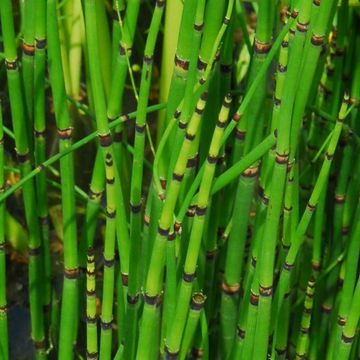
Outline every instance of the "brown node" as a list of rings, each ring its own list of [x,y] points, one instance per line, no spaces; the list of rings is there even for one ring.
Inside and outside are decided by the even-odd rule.
[[[259,54],[267,54],[269,51],[271,47],[271,44],[269,43],[265,43],[258,41],[260,40],[255,39],[254,46],[254,51]]]
[[[15,70],[19,67],[18,66],[17,58],[16,58],[12,61],[5,60],[6,69],[9,70]]]
[[[187,71],[189,68],[189,62],[188,60],[184,60],[180,58],[176,55],[175,54],[175,58],[174,60],[175,66],[179,67],[180,68],[185,71]]]
[[[121,273],[122,283],[124,286],[128,286],[128,274],[124,273]]]
[[[29,247],[28,250],[28,255],[31,256],[36,256],[40,255],[41,251],[41,246],[37,246],[36,248]]]
[[[307,32],[308,27],[308,23],[302,23],[298,21],[296,27],[299,32]]]
[[[236,129],[235,136],[236,139],[242,141],[244,140],[246,135],[246,131],[241,131],[240,129]]]
[[[346,321],[344,317],[338,316],[338,320],[337,321],[340,326],[344,326],[346,323]]]
[[[281,154],[277,152],[276,153],[275,161],[279,164],[287,164],[288,160],[288,154],[289,153]]]
[[[203,30],[204,24],[205,23],[197,24],[195,22],[194,26],[194,30],[199,32]]]
[[[345,343],[352,343],[354,338],[354,336],[349,336],[351,337],[346,336],[343,332],[342,337],[342,341]]]
[[[23,42],[22,47],[23,53],[26,55],[30,56],[34,56],[35,52],[35,46],[31,44],[26,44],[28,43]]]
[[[246,334],[246,331],[242,329],[238,326],[237,329],[237,334],[239,338],[244,339]]]
[[[336,204],[343,204],[345,201],[345,195],[343,194],[336,194],[334,199]]]
[[[259,296],[260,295],[254,294],[251,290],[250,299],[250,304],[252,304],[254,306],[258,306]]]
[[[183,275],[183,280],[188,283],[189,283],[193,282],[196,276],[196,275],[195,271],[194,273],[186,273],[184,270]]]
[[[45,49],[47,43],[46,39],[36,39],[35,37],[35,40],[36,48],[40,50],[43,49]]]
[[[64,268],[64,274],[65,278],[70,279],[77,279],[79,274],[79,269],[77,268],[70,269],[66,268]]]
[[[35,349],[42,350],[40,349],[45,349],[45,342],[44,338],[43,340],[36,340],[32,339],[33,344],[35,348]]]
[[[146,293],[144,295],[144,299],[145,303],[149,304],[150,305],[156,305],[158,300],[158,295],[151,296]]]
[[[319,35],[319,36],[313,33],[311,39],[311,43],[315,46],[319,46],[323,45],[324,41],[324,37],[323,35]]]
[[[245,177],[255,177],[258,173],[258,167],[251,167],[247,169],[241,174]]]
[[[101,326],[102,330],[111,330],[112,328],[112,326],[113,320],[108,321],[110,322],[104,322],[106,321],[101,320]]]
[[[222,284],[222,291],[226,294],[232,296],[238,294],[240,291],[240,284],[238,283],[230,285],[223,281]]]
[[[264,287],[260,285],[259,288],[259,292],[262,297],[268,297],[272,296],[273,291],[273,287],[272,286],[266,287]]]
[[[64,129],[60,129],[58,128],[57,130],[59,139],[64,140],[70,139],[71,137],[72,132],[72,128],[70,127]]]

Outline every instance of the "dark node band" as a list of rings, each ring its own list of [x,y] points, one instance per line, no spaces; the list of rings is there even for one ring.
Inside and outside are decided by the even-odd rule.
[[[291,15],[290,16],[295,19],[295,17],[296,19],[299,13],[299,11],[295,9],[291,12]]]
[[[204,24],[205,23],[197,24],[195,22],[194,26],[194,30],[199,32],[203,30]]]
[[[190,61],[181,59],[176,55],[175,54],[175,58],[174,60],[175,66],[177,66],[181,68],[182,70],[187,71],[189,68],[189,62]]]
[[[103,147],[107,147],[111,145],[112,144],[112,140],[111,135],[109,132],[108,134],[100,135],[100,134],[98,135],[100,144]]]
[[[203,293],[199,292],[197,292],[193,294],[190,306],[192,310],[199,311],[203,308],[206,298],[206,297]]]
[[[341,338],[344,343],[352,343],[354,338],[354,336],[349,337],[344,334],[343,333]]]
[[[219,118],[216,123],[216,126],[219,128],[224,128],[226,126],[226,122],[225,121],[221,121]],[[226,102],[224,102],[223,105],[225,107],[230,107],[231,104]]]
[[[328,314],[329,313],[332,311],[332,306],[327,304],[322,304],[321,309],[323,312]]]
[[[228,17],[224,17],[223,23],[226,25],[228,25],[230,21],[230,18]]]
[[[168,241],[172,241],[175,240],[176,236],[175,232],[170,232],[168,236]]]
[[[92,200],[94,200],[100,197],[101,197],[102,193],[103,192],[97,192],[93,191],[90,187],[89,192],[89,198]]]
[[[196,276],[196,273],[189,274],[185,272],[183,272],[183,280],[188,283],[189,283],[193,282]]]
[[[331,154],[328,152],[325,153],[325,157],[328,161],[332,161],[333,157],[333,154]]]
[[[250,304],[254,306],[258,306],[259,297],[256,293],[255,295],[251,290],[250,299]]]
[[[284,206],[284,211],[289,213],[290,212],[291,212],[293,208],[291,205],[290,207]]]
[[[313,4],[316,6],[320,6],[320,2],[322,1],[319,0],[313,0]]]
[[[116,210],[110,211],[106,210],[106,216],[111,219],[115,218],[116,214]]]
[[[195,107],[195,113],[199,115],[203,115],[202,114],[204,110],[204,108]]]
[[[316,204],[312,204],[308,203],[307,205],[307,209],[311,212],[315,211],[316,207]]]
[[[161,8],[165,6],[165,0],[156,0],[156,7]]]
[[[275,161],[279,164],[287,164],[288,160],[288,154],[286,153],[287,154],[282,154],[276,153]]]
[[[273,291],[273,287],[272,286],[266,287],[264,287],[260,285],[259,288],[259,294],[263,297],[268,297],[272,296]]]
[[[245,170],[242,174],[242,176],[247,177],[255,177],[258,173],[258,167],[253,167],[255,168],[249,168]]]
[[[172,178],[175,182],[176,181],[181,182],[183,178],[184,174],[178,174],[174,172]]]
[[[206,253],[206,259],[210,261],[210,260],[214,260],[215,257],[217,253],[217,249],[212,249],[214,250],[208,250]]]
[[[146,125],[144,124],[145,125],[140,125],[136,124],[135,127],[135,131],[140,134],[144,133],[145,131]]]
[[[45,349],[45,340],[36,340],[32,339],[33,344],[35,349],[42,350],[40,349]]]
[[[219,157],[215,156],[208,155],[207,158],[208,163],[211,164],[216,164],[218,159],[218,158]]]
[[[29,153],[21,154],[17,153],[17,158],[19,163],[23,163],[29,160]]]
[[[307,32],[308,27],[308,23],[300,23],[298,20],[296,27],[299,32],[303,32],[303,33]]]
[[[281,99],[280,99],[275,96],[274,97],[274,105],[276,106],[280,106],[281,104]]]
[[[320,35],[321,36],[318,36],[314,34],[312,34],[311,41],[311,43],[315,46],[319,46],[323,45],[324,41],[324,36]]]
[[[237,283],[235,284],[230,285],[223,281],[221,287],[223,292],[228,295],[231,296],[238,294],[240,291],[240,284]]]
[[[284,270],[289,271],[290,271],[294,268],[294,264],[290,264],[285,261],[284,265],[283,266]]]
[[[185,137],[188,141],[193,141],[195,138],[195,134],[193,134],[186,132]],[[195,110],[196,112],[196,109]]]
[[[286,348],[282,349],[278,348],[275,348],[275,350],[277,354],[277,355],[281,356],[285,355],[287,350]]]
[[[96,295],[96,291],[95,289],[91,289],[90,291],[90,289],[86,289],[86,296],[91,297],[97,296]]]
[[[0,313],[3,314],[7,313],[8,309],[6,305],[2,306],[0,306]]]
[[[23,43],[22,45],[22,49],[24,54],[30,56],[34,56],[35,52],[35,46],[31,44]]]
[[[349,228],[350,230],[349,226],[343,226],[342,229],[342,235],[347,235],[349,232]]]
[[[97,319],[96,315],[95,317],[86,316],[86,323],[89,324],[95,324],[97,323]]]
[[[200,58],[198,58],[197,67],[198,70],[202,71],[206,69],[207,63],[203,62]]]
[[[263,43],[255,39],[254,46],[254,51],[258,54],[267,54],[269,51],[271,47],[271,44],[269,43]]]
[[[239,327],[237,327],[237,336],[242,339],[244,339],[246,334],[246,331],[242,329]]]
[[[139,295],[138,294],[134,295],[131,295],[127,294],[127,300],[128,304],[133,305],[134,305],[138,302],[139,298]]]
[[[174,230],[176,233],[180,233],[181,229],[181,223],[177,221],[175,221],[174,226]]]
[[[251,258],[251,264],[254,269],[256,266],[257,260],[253,255]]]
[[[195,211],[197,216],[204,216],[206,213],[207,207],[201,207],[197,206]]]
[[[339,315],[337,321],[340,326],[344,326],[346,323],[346,322],[345,318],[344,318],[340,316]]]
[[[143,60],[144,63],[148,65],[151,65],[153,61],[153,56],[150,56],[144,55]]]
[[[194,359],[202,358],[204,355],[204,353],[202,349],[197,348],[193,347],[195,348],[192,348],[191,353]]]
[[[142,202],[138,203],[140,204],[134,205],[130,203],[130,207],[131,211],[133,214],[140,213],[142,209]]]
[[[70,269],[64,268],[64,277],[68,279],[77,279],[79,274],[79,270],[78,268]]]
[[[121,272],[122,283],[124,286],[128,286],[128,274],[122,273]]]
[[[197,166],[198,162],[198,155],[194,156],[193,158],[189,158],[187,162],[187,168],[195,168]]]
[[[235,136],[235,137],[237,140],[241,140],[241,141],[245,139],[246,133],[245,131],[242,131],[238,129],[236,129]]]
[[[29,247],[28,250],[28,255],[31,256],[36,256],[40,255],[41,251],[41,246],[37,246],[39,247],[33,248]]]
[[[35,37],[35,44],[37,49],[42,50],[40,49],[45,49],[46,47],[47,42],[46,39],[36,39]]]
[[[279,64],[278,67],[278,71],[281,73],[283,73],[287,71],[287,66],[285,65]]]
[[[345,201],[345,195],[340,194],[336,194],[334,198],[335,203],[338,204],[343,204]]]
[[[86,350],[86,355],[87,359],[98,359],[98,352],[91,352],[91,353],[87,351]]]
[[[287,48],[289,46],[289,42],[284,40],[283,40],[281,44],[281,45],[283,48]]]
[[[102,319],[101,322],[101,328],[104,330],[111,330],[112,328],[112,326],[113,320],[108,321],[110,322],[104,322]]]
[[[220,69],[221,73],[226,74],[231,73],[232,69],[232,64],[220,64]]]
[[[151,296],[145,293],[144,298],[145,303],[151,305],[155,305],[157,304],[158,296],[159,295]]]
[[[69,128],[61,129],[58,128],[57,130],[59,139],[62,140],[67,140],[71,138],[72,133],[72,129],[70,126]]]
[[[180,351],[172,352],[170,351],[167,346],[165,346],[166,360],[176,360],[178,358],[179,352]]]
[[[187,211],[186,214],[187,217],[193,217],[195,216],[195,212],[196,208],[195,206],[190,206]]]
[[[34,134],[36,138],[45,137],[46,133],[46,130],[39,131],[35,129],[34,132]]]
[[[303,310],[303,313],[307,315],[310,315],[312,311],[312,308],[308,308],[305,306]]]
[[[18,66],[18,62],[16,57],[16,59],[12,61],[5,60],[5,65],[7,70],[17,70]]]
[[[162,236],[167,237],[169,233],[169,228],[164,229],[159,226],[158,229],[158,233]]]
[[[114,258],[108,259],[107,260],[104,256],[103,262],[104,260],[104,266],[108,267],[110,267],[108,268],[113,267],[115,261]]]
[[[176,110],[174,114],[174,118],[177,119],[180,117],[181,113],[181,111],[177,110]]]
[[[183,130],[184,129],[186,129],[187,125],[188,124],[181,121],[179,121],[179,125],[178,123],[179,128]]]

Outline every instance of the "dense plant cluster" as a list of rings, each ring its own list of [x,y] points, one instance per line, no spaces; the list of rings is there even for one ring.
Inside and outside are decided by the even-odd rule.
[[[359,152],[360,110],[360,8],[357,0],[259,0],[250,2],[239,0],[0,0],[1,44],[0,85],[0,358],[133,360],[174,359],[316,359],[339,360],[360,358],[360,285],[359,276],[360,234],[360,159]],[[15,356],[10,314],[13,306],[20,302],[30,315],[32,351]],[[25,292],[13,290],[18,272],[26,273]]]

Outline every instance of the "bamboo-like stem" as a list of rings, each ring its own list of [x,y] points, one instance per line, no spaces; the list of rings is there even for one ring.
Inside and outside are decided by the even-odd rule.
[[[64,279],[61,309],[59,348],[58,359],[73,359],[73,346],[77,339],[78,317],[78,260],[77,237],[77,228],[74,189],[74,173],[73,154],[71,153],[61,159],[60,165],[62,196],[62,210],[64,229]],[[71,146],[72,138],[72,129],[66,96],[60,52],[60,44],[56,6],[55,0],[48,0],[47,7],[47,31],[49,42],[48,48],[49,56],[50,78],[55,107],[55,115],[58,132],[60,151],[65,150]]]
[[[12,118],[15,136],[15,141],[21,175],[23,177],[30,173],[31,169],[28,139],[28,129],[25,117],[25,108],[23,103],[19,70],[19,65],[16,50],[12,6],[11,1],[6,0],[0,3],[1,24],[5,51],[6,66]],[[43,273],[43,269],[40,255],[42,250],[41,249],[40,231],[36,212],[34,209],[36,203],[35,199],[34,184],[32,180],[27,182],[23,189],[23,195],[25,210],[25,216],[29,231],[29,276],[31,327],[31,335],[36,351],[36,355],[38,359],[46,359],[45,344],[44,323],[42,307],[42,284],[41,277]]]

